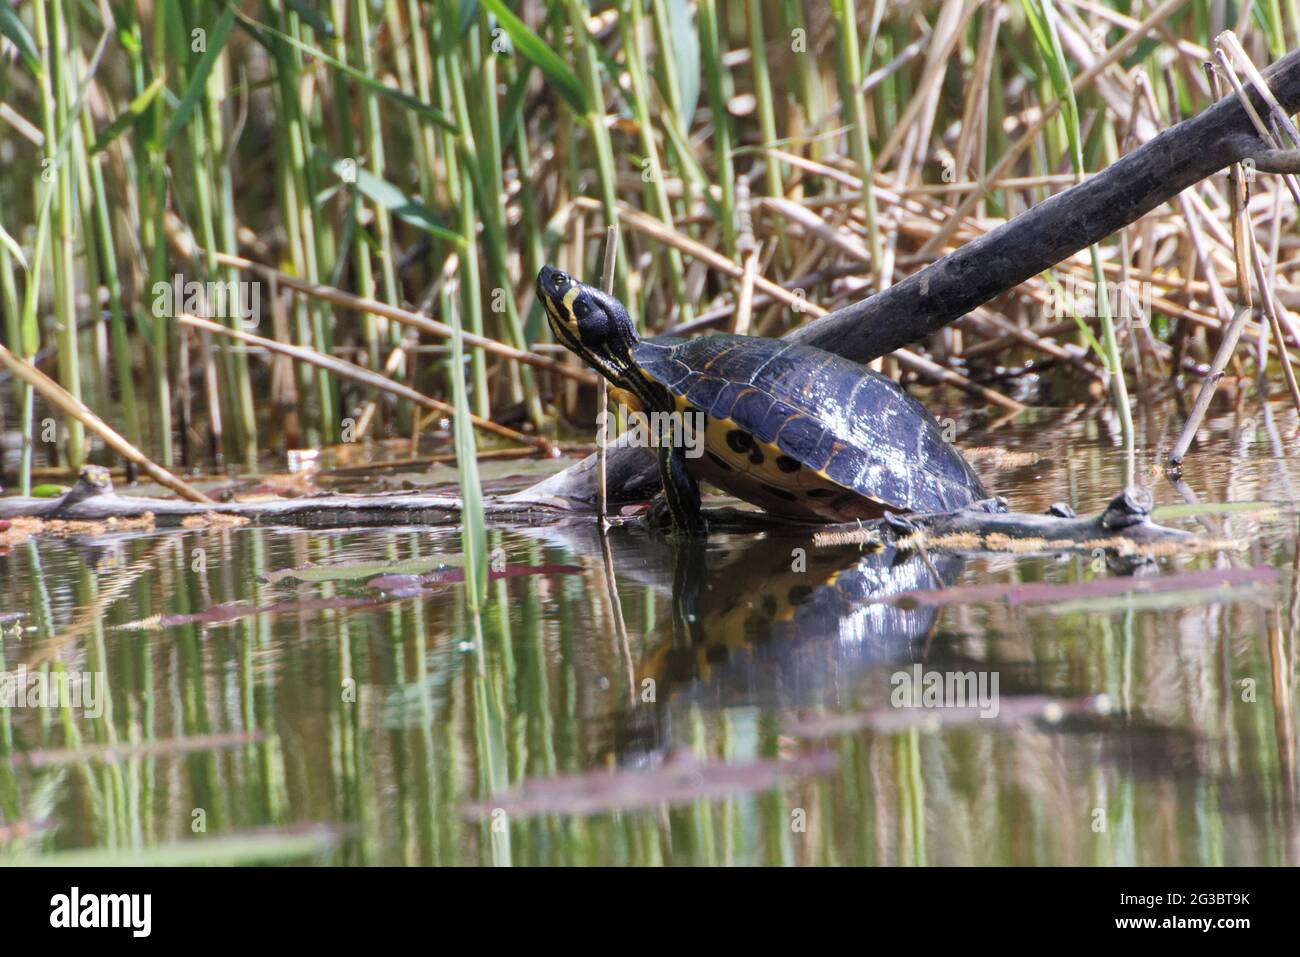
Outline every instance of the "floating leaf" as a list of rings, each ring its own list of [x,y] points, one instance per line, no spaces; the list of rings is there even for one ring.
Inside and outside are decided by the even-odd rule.
[[[414,594],[420,592],[425,585],[447,585],[465,582],[465,572],[459,567],[422,574],[389,574],[376,577],[367,583],[369,587],[397,594]],[[581,573],[581,568],[569,565],[542,565],[538,566],[509,566],[500,570],[489,570],[487,579],[492,581],[518,577],[572,575]]]
[[[98,848],[61,851],[37,856],[12,856],[7,861],[26,865],[66,867],[125,867],[226,866],[291,860],[314,856],[326,852],[337,843],[341,833],[338,829],[325,825],[309,824],[285,828],[251,829],[208,838],[190,839],[137,850]]]
[[[1186,503],[1163,505],[1155,509],[1152,514],[1152,519],[1165,520],[1217,514],[1229,514],[1262,512],[1266,513],[1278,511],[1278,505],[1270,502],[1222,502],[1218,503]]]
[[[355,580],[376,575],[420,575],[450,566],[459,565],[461,560],[459,556],[443,556],[438,557],[400,561],[353,562],[344,564],[324,565],[310,565],[267,573],[262,577],[270,584],[287,578],[314,583],[330,581]]]
[[[195,613],[155,616],[114,626],[112,631],[142,631],[149,632],[189,625],[215,626],[256,616],[330,610],[375,608],[387,603],[384,599],[342,595],[330,597],[278,602],[256,606],[236,602],[214,605]]]

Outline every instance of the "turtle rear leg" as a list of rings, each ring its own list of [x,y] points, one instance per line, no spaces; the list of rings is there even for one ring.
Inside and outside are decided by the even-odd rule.
[[[660,527],[670,524],[674,531],[691,536],[706,534],[707,528],[702,514],[700,493],[697,481],[686,468],[685,456],[682,449],[664,445],[658,451],[661,477],[664,489],[663,494],[654,502],[649,517],[651,524]]]

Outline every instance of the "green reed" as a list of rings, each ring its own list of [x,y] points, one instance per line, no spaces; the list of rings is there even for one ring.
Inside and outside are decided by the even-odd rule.
[[[1052,0],[1022,0],[1055,94],[1063,102],[1062,117],[1066,129],[1071,163],[1077,179],[1086,173],[1078,106],[1071,81],[1069,66],[1062,49],[1056,26]],[[1115,407],[1120,420],[1126,448],[1131,456],[1134,450],[1135,436],[1122,358],[1120,353],[1100,251],[1098,244],[1092,244],[1090,253],[1096,305],[1101,327],[1105,363],[1111,378]]]
[[[750,180],[762,275],[778,283],[813,275],[805,295],[832,307],[864,293],[839,279],[850,262],[762,200],[793,199],[865,244],[876,284],[890,249],[897,279],[955,242],[908,261],[932,224],[947,231],[961,219],[944,215],[971,195],[938,175],[944,150],[962,158],[959,180],[977,180],[1014,147],[1033,112],[1060,99],[1064,119],[1048,123],[1003,178],[1098,169],[1128,149],[1126,119],[1092,87],[1073,96],[1069,83],[1084,67],[1057,33],[1080,28],[1111,47],[1132,31],[1112,19],[1142,14],[1111,2],[1109,19],[1088,8],[984,4],[961,29],[934,98],[926,101],[927,51],[915,41],[939,22],[939,9],[902,10],[880,2],[621,0],[485,0],[480,4],[394,0],[94,5],[52,1],[0,6],[0,32],[19,52],[0,77],[3,101],[22,121],[0,124],[14,156],[0,238],[0,330],[15,353],[57,367],[58,381],[164,464],[173,465],[181,411],[193,407],[185,448],[207,435],[244,468],[290,441],[269,401],[295,394],[266,357],[225,340],[179,333],[170,316],[151,314],[152,288],[178,272],[229,282],[253,278],[218,258],[236,254],[309,281],[445,319],[441,286],[454,281],[464,330],[523,350],[551,344],[530,284],[543,261],[591,262],[598,236],[627,206],[650,215],[651,228],[621,228],[617,291],[641,324],[661,326],[736,306],[736,275],[702,263],[691,242],[736,262],[738,177]],[[1220,28],[1238,28],[1253,57],[1275,57],[1300,39],[1298,0],[1274,0],[1234,11],[1196,0],[1135,48],[1123,64],[1144,73],[1163,124],[1203,109],[1208,99],[1186,56],[1169,65],[1172,36],[1208,46]],[[441,360],[417,367],[399,324],[364,310],[342,310],[317,295],[289,294],[279,318],[292,341],[320,353],[339,353],[426,391],[449,391]],[[467,396],[473,411],[553,432],[569,383],[470,345]],[[323,370],[302,363],[293,368],[308,445],[339,442],[352,409],[388,406]],[[80,423],[66,422],[57,447],[35,442],[44,407],[22,386],[14,395],[24,446],[21,484],[54,453],[72,467],[88,455]],[[1098,296],[1099,317],[1085,321],[1128,431],[1127,391],[1108,297]],[[1013,215],[1061,188],[1044,180],[1025,186],[995,184],[970,200],[973,218]],[[1209,326],[1177,320],[1157,337],[1203,353]],[[910,168],[898,177],[883,142],[917,133]],[[987,78],[972,73],[984,28],[1001,11]],[[1041,313],[1024,299],[1007,305],[1010,322],[1039,334]],[[395,417],[380,414],[368,437],[411,435],[400,403]],[[757,331],[770,333],[807,317],[760,306]],[[849,190],[841,175],[905,190],[904,208],[871,189]],[[765,156],[766,146],[829,168],[830,176]],[[1152,265],[1144,236],[1142,270],[1172,270],[1178,255]],[[1093,279],[1113,277],[1094,250]],[[36,203],[26,202],[17,182],[33,182]],[[448,343],[423,335],[421,349]],[[983,335],[963,328],[964,346]]]

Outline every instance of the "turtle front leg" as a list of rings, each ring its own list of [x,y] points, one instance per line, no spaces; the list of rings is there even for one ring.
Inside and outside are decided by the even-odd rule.
[[[674,531],[685,535],[696,536],[706,534],[707,528],[702,514],[700,493],[697,480],[687,471],[684,450],[668,445],[659,447],[658,453],[663,493],[655,502],[648,517],[651,524],[660,527],[670,523]]]

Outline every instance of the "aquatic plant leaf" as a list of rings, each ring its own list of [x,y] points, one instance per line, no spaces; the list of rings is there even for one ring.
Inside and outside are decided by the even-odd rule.
[[[1262,512],[1275,512],[1279,508],[1275,502],[1251,502],[1185,503],[1158,506],[1152,513],[1152,518],[1158,520],[1193,517],[1205,515]]]
[[[29,270],[29,266],[20,246],[4,228],[0,223],[0,242],[9,252],[12,257],[18,261],[25,271]]]
[[[101,133],[89,150],[89,155],[94,156],[103,151],[119,136],[136,122],[152,104],[157,95],[165,88],[166,75],[160,75],[156,79],[128,104],[127,108],[112,121]]]
[[[553,85],[575,111],[581,115],[587,115],[589,107],[586,91],[576,75],[568,66],[563,58],[553,50],[500,0],[483,0],[483,4],[493,15],[519,52],[542,71],[549,83]]]
[[[443,585],[459,583],[465,581],[465,572],[461,569],[448,569],[421,575],[394,574],[377,577],[367,583],[368,587],[394,592],[416,593],[422,585]],[[510,566],[500,570],[489,569],[488,580],[493,581],[500,579],[541,575],[550,576],[578,574],[583,570],[577,566],[563,565],[545,565],[541,566]]]
[[[686,0],[667,0],[667,17],[676,67],[676,73],[681,101],[681,121],[689,125],[696,111],[699,96],[701,71],[699,38],[690,6]]]
[[[457,133],[457,127],[442,111],[409,94],[359,70],[317,48],[279,31],[270,26],[241,16],[240,21],[242,27],[260,43],[274,54],[276,50],[267,36],[288,44],[328,65],[369,89],[386,97],[411,110],[419,116],[453,133]]]
[[[318,159],[344,180],[355,179],[355,187],[368,198],[386,209],[391,214],[414,226],[455,245],[462,245],[462,235],[447,228],[436,212],[413,198],[391,183],[349,160],[334,160],[318,148],[317,153]]]
[[[42,71],[39,54],[33,38],[18,15],[17,11],[9,0],[3,0],[0,4],[0,33],[14,43],[21,57],[33,74],[39,75]]]
[[[400,561],[353,562],[327,565],[307,565],[270,572],[263,575],[263,580],[269,583],[275,583],[287,578],[305,582],[319,582],[357,580],[377,575],[421,575],[442,568],[459,565],[463,559],[459,556],[440,556]]]
[[[345,609],[361,609],[380,606],[389,603],[388,599],[354,596],[336,596],[332,597],[279,602],[255,606],[236,602],[214,605],[199,612],[171,615],[159,615],[115,626],[110,631],[153,631],[193,624],[212,625],[223,624],[263,614],[298,613],[309,611]]]
[[[125,867],[227,866],[292,860],[317,856],[331,849],[344,834],[340,829],[319,823],[285,828],[250,829],[216,836],[174,842],[132,851],[114,848],[71,850],[39,855],[9,856],[8,862],[32,866],[71,867]]]

